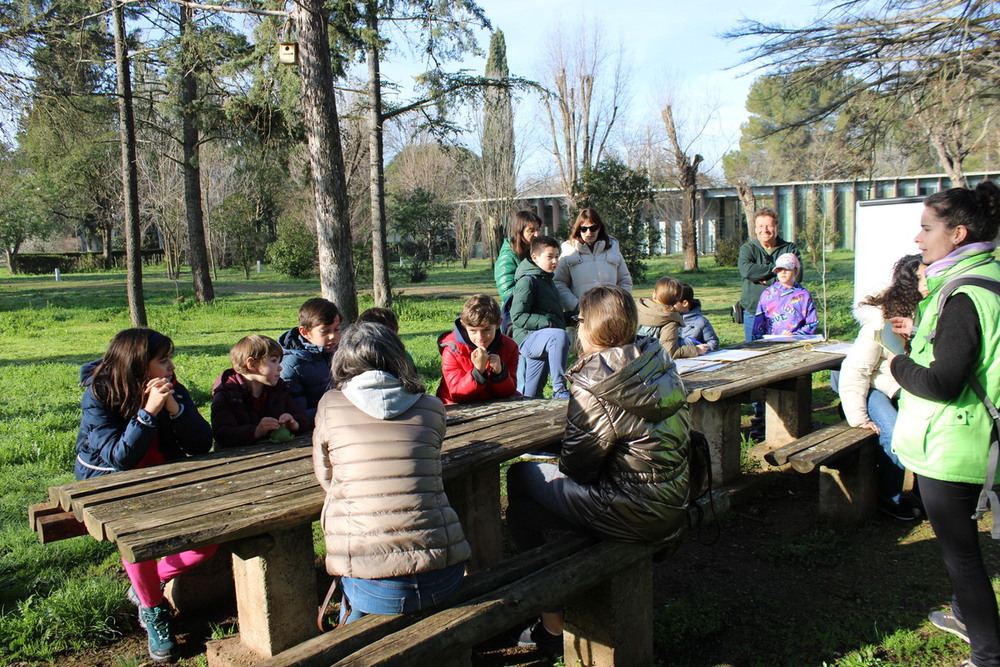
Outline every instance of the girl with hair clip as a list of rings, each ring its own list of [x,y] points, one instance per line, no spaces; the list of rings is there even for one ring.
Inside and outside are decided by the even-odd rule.
[[[890,355],[890,371],[902,388],[892,445],[901,462],[915,474],[925,511],[937,538],[953,590],[951,610],[931,612],[929,621],[941,630],[954,634],[971,643],[971,658],[966,664],[975,667],[1000,667],[1000,620],[995,593],[980,548],[976,508],[988,473],[993,421],[983,399],[1000,402],[1000,296],[985,286],[959,285],[941,305],[944,292],[952,290],[954,279],[973,277],[994,281],[1000,280],[1000,265],[994,258],[994,240],[1000,227],[1000,188],[988,180],[973,189],[954,188],[927,196],[916,241],[925,264],[929,296],[920,304],[915,331],[908,317],[892,317],[894,332],[911,336],[911,355]]]
[[[917,520],[922,514],[917,504],[907,502],[902,493],[904,470],[891,448],[893,430],[896,421],[900,388],[889,370],[888,352],[880,342],[886,322],[897,316],[912,317],[920,300],[927,294],[925,284],[922,288],[922,267],[920,254],[903,256],[894,266],[890,285],[879,293],[869,296],[859,303],[854,312],[861,328],[840,369],[838,391],[847,421],[851,426],[869,429],[878,434],[881,449],[878,459],[878,508],[898,520]]]
[[[562,244],[559,263],[554,277],[565,311],[576,311],[582,294],[597,285],[616,285],[632,293],[632,280],[618,241],[609,235],[606,226],[597,211],[591,208],[584,208],[579,213],[570,232],[569,239]]]
[[[438,398],[425,394],[423,383],[407,361],[402,342],[389,328],[369,322],[347,328],[331,365],[334,385],[319,402],[313,439],[313,462],[315,474],[326,494],[321,519],[326,545],[326,568],[330,575],[339,576],[344,598],[340,611],[341,624],[352,622],[367,614],[394,614],[414,612],[444,600],[460,587],[471,552],[456,514],[450,506],[442,484],[440,451],[445,433],[445,409]]]
[[[516,213],[511,224],[511,235],[504,241],[498,254],[494,269],[494,276],[499,296],[501,307],[512,293],[515,282],[515,273],[520,263],[530,255],[531,240],[541,234],[541,219],[532,211],[525,209]]]
[[[655,338],[635,336],[638,318],[636,306],[629,292],[619,286],[594,286],[580,298],[579,332],[580,358],[566,376],[571,383],[566,426],[559,465],[521,461],[510,466],[507,478],[509,507],[507,515],[512,537],[522,551],[544,544],[546,529],[584,531],[611,540],[663,544],[675,537],[684,521],[690,493],[688,461],[689,421],[686,393],[671,358]],[[562,614],[552,610],[523,632],[518,644],[553,654],[562,653]]]
[[[151,329],[135,328],[121,331],[112,339],[103,358],[81,368],[81,379],[86,388],[82,400],[82,417],[76,445],[75,479],[82,480],[114,472],[152,466],[165,462],[208,452],[212,443],[212,428],[199,413],[186,389],[176,381],[172,359],[173,343],[169,338]],[[128,597],[138,606],[139,623],[147,630],[149,655],[154,662],[173,660],[176,644],[170,624],[172,612],[161,590],[168,581],[198,565],[216,552],[216,546],[212,545],[151,561],[132,564],[122,559],[131,584]]]

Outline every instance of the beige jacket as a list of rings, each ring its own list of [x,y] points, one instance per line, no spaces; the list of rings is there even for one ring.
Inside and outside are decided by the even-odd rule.
[[[638,314],[638,327],[637,334],[647,336],[656,337],[672,359],[681,358],[687,358],[699,356],[698,349],[695,345],[683,345],[680,336],[683,326],[683,319],[680,314],[650,299],[635,298]]]
[[[855,311],[855,317],[863,325],[851,349],[842,363],[838,389],[842,407],[848,422],[852,426],[860,426],[870,421],[867,409],[867,397],[870,389],[877,389],[891,398],[898,395],[900,387],[891,374],[886,351],[876,342],[875,335],[884,325],[881,309],[873,306],[860,306]]]
[[[442,402],[433,396],[405,392],[396,378],[380,371],[369,371],[351,380],[340,390],[329,390],[318,403],[313,441],[313,461],[315,473],[326,494],[321,520],[326,542],[326,567],[329,574],[367,579],[399,576],[435,570],[467,561],[471,553],[456,513],[451,508],[443,488],[440,450],[445,431],[445,413]]]

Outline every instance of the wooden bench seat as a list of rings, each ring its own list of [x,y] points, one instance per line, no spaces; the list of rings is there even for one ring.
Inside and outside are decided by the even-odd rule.
[[[544,609],[565,608],[564,663],[604,667],[652,664],[653,656],[652,559],[662,549],[648,545],[594,540],[580,536],[550,543],[468,576],[459,595],[445,609],[406,616],[370,616],[305,642],[259,663],[257,667],[397,665],[468,665],[475,646],[539,614]]]
[[[821,516],[835,523],[846,525],[858,525],[874,513],[876,502],[876,451],[878,436],[871,430],[849,426],[845,420],[815,431],[789,444],[766,453],[764,457],[769,464],[776,466],[788,466],[803,474],[818,469],[820,474],[819,511]]]

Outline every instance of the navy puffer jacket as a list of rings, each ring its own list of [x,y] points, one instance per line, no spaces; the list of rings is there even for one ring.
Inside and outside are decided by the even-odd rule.
[[[333,353],[324,351],[321,347],[311,343],[303,337],[297,328],[293,328],[281,335],[278,341],[283,349],[281,377],[288,385],[292,397],[311,420],[315,418],[316,410],[319,400],[330,387],[331,373],[330,365]]]

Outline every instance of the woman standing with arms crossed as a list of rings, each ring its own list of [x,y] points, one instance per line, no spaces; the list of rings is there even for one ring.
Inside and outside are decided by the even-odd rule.
[[[580,296],[596,285],[616,285],[632,293],[632,280],[618,241],[609,235],[600,215],[594,209],[585,208],[580,211],[572,228],[569,239],[562,244],[559,263],[554,276],[555,283],[559,291],[563,306],[566,311],[577,311]]]
[[[955,277],[975,276],[1000,281],[1000,265],[993,259],[994,240],[1000,227],[1000,188],[988,180],[974,189],[955,188],[927,196],[916,240],[926,267],[929,297],[921,303],[909,357],[898,355],[891,357],[890,370],[902,389],[892,448],[906,467],[914,471],[927,515],[936,535],[953,589],[952,611],[931,612],[930,619],[934,625],[972,643],[971,667],[1000,667],[1000,625],[996,598],[981,554],[977,523],[972,517],[985,479],[993,421],[972,385],[977,380],[992,401],[1000,401],[1000,297],[985,288],[970,286],[959,287],[937,315],[944,286]],[[896,332],[909,335],[911,322],[906,318],[891,318]]]

